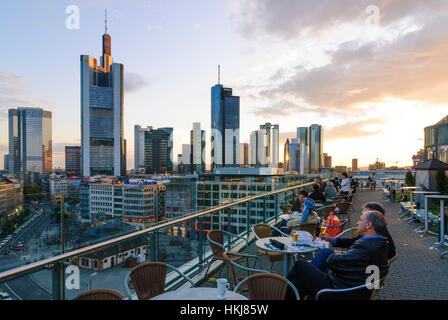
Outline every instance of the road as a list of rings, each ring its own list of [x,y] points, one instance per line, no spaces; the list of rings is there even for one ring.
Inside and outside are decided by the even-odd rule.
[[[16,279],[10,280],[5,283],[0,284],[0,288],[4,291],[7,291],[13,299],[36,300],[47,300],[51,299],[51,295],[40,287],[30,280],[28,276],[24,276]],[[39,217],[20,233],[13,237],[7,244],[7,246],[11,246],[20,241],[25,241],[25,245],[31,242],[36,236],[41,234],[47,227],[50,223],[50,215],[52,211],[49,202],[44,201],[41,205],[43,209],[43,214]],[[0,271],[4,271],[21,266],[20,255],[21,252],[16,252],[14,251],[7,255],[0,255]]]

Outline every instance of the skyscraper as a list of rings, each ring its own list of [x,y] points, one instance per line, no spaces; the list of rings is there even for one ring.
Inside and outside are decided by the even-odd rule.
[[[23,178],[23,174],[26,172],[41,173],[39,174],[50,172],[52,168],[52,113],[41,108],[31,108],[25,108],[12,109],[8,109],[9,132],[9,172],[19,177]]]
[[[274,125],[270,123],[267,123],[263,125],[260,125],[260,129],[266,131],[268,145],[267,146],[268,166],[277,168],[278,167],[279,159],[279,125]]]
[[[145,132],[145,172],[150,174],[165,173],[172,173],[173,169],[173,165],[172,156],[173,147],[172,140],[173,128],[160,128],[158,129],[153,129]]]
[[[4,156],[4,171],[8,172],[9,170],[9,160],[8,156],[10,155],[6,154]]]
[[[240,117],[240,97],[232,95],[232,88],[224,88],[220,83],[211,88],[211,151],[212,169],[216,167],[225,166],[231,167],[237,165],[239,158],[239,139]]]
[[[324,166],[322,167],[327,168],[332,168],[332,158],[330,155],[329,157],[327,153],[325,153],[323,154],[324,162]]]
[[[249,161],[249,144],[247,143],[241,143],[240,146],[240,157],[239,166],[242,167],[248,167]]]
[[[193,123],[193,128],[190,132],[190,147],[191,145],[190,155],[191,173],[204,173],[206,168],[205,167],[205,152],[204,154],[206,143],[206,139],[205,130],[201,130],[201,126],[200,123]]]
[[[297,130],[297,138],[299,143],[302,142],[303,144],[303,151],[304,163],[303,165],[304,169],[304,173],[309,173],[310,171],[310,128],[308,127],[298,127]]]
[[[65,146],[65,170],[68,175],[79,176],[81,173],[81,147],[79,146]]]
[[[354,158],[353,160],[352,158],[352,171],[358,171],[358,159]]]
[[[310,127],[310,167],[311,173],[318,173],[319,169],[323,167],[323,136],[322,125],[312,124]]]
[[[291,139],[291,143],[288,138],[285,143],[284,152],[284,163],[283,167],[285,171],[296,171],[303,175],[304,167],[304,155],[302,151],[303,146],[303,142],[299,142],[298,139]]]
[[[145,142],[145,132],[151,130],[153,126],[149,126],[145,128],[143,128],[139,125],[135,125],[134,128],[134,169],[136,172],[144,170],[145,166],[144,160]]]
[[[262,129],[254,131],[250,134],[249,157],[249,165],[253,167],[266,167],[269,165],[268,142],[268,136],[266,130]]]
[[[103,50],[99,66],[96,59],[88,55],[81,55],[81,122],[82,172],[83,176],[102,175],[108,175],[121,176],[125,174],[125,158],[123,128],[123,87],[124,65],[117,63],[112,63],[111,50],[111,38],[106,29],[102,38]]]

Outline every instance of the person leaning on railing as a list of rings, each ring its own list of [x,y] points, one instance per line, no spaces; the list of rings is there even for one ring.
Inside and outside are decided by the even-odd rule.
[[[306,295],[314,298],[318,291],[329,288],[334,289],[340,289],[351,288],[366,284],[367,278],[371,275],[367,271],[368,266],[378,266],[380,279],[386,276],[388,272],[387,245],[387,240],[384,236],[386,225],[386,221],[383,215],[377,211],[365,211],[361,216],[358,222],[358,232],[361,236],[349,249],[345,254],[333,254],[329,255],[326,261],[328,268],[328,272],[324,272],[303,258],[299,257],[290,271],[287,278],[292,282],[297,289],[302,299]],[[369,299],[371,295],[370,290],[364,289],[356,293],[356,298]],[[294,299],[293,290],[288,289],[286,299]]]
[[[320,236],[322,239],[327,241],[333,245],[333,247],[348,248],[352,246],[355,242],[361,238],[360,234],[354,238],[335,238],[327,234],[325,234]],[[336,252],[330,249],[323,249],[319,251],[311,262],[315,266],[321,270],[327,272],[328,268],[326,263],[327,257]],[[384,235],[387,239],[387,257],[389,260],[396,255],[396,249],[392,238],[386,226],[384,231]],[[383,205],[379,203],[375,202],[368,202],[363,205],[363,209],[362,214],[368,211],[379,211],[385,218],[385,209]]]

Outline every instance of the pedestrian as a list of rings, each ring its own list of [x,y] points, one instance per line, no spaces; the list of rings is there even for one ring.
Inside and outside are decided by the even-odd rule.
[[[375,191],[376,189],[376,175],[374,172],[370,180],[370,182],[371,190]]]

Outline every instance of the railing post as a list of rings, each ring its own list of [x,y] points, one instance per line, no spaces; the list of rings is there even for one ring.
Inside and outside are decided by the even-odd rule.
[[[202,231],[202,224],[201,219],[197,219],[196,222],[196,223],[198,227],[198,234],[197,232],[198,238],[198,253],[199,263],[202,269],[204,260],[203,254],[204,252],[203,248]]]
[[[246,223],[247,231],[246,229],[247,239],[249,239],[250,231],[249,232],[250,228],[250,224],[249,220],[250,216],[250,202],[249,200],[246,204]]]
[[[278,217],[278,194],[275,194],[275,209],[274,214],[275,220],[273,221],[277,221]]]
[[[157,261],[156,252],[157,251],[156,244],[155,235],[155,231],[154,231],[151,236],[151,255],[150,257],[151,261]]]
[[[52,271],[52,292],[53,300],[64,300],[65,298],[64,290],[65,286],[64,279],[64,268],[63,263],[55,263],[54,268]]]
[[[264,201],[263,216],[263,223],[266,223],[266,212],[267,214],[266,203],[267,205],[266,197],[264,197]]]
[[[228,221],[227,226],[227,231],[230,232],[231,232],[231,217],[230,210],[228,209],[226,209],[224,210],[224,214],[226,210],[227,210],[227,219]],[[228,250],[230,250],[232,246],[232,240],[229,236],[228,246]]]

